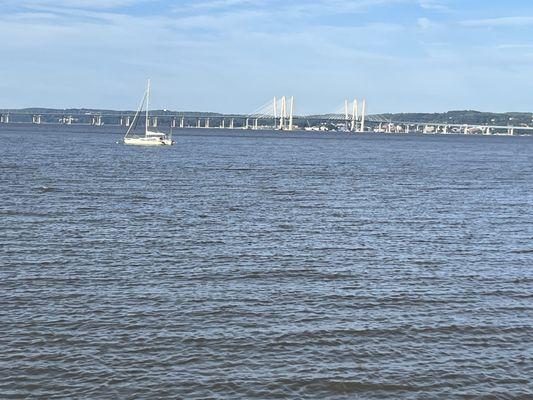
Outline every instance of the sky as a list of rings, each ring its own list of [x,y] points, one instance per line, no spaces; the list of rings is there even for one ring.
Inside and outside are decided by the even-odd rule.
[[[57,108],[80,107],[125,110],[136,109],[148,77],[152,80],[152,108],[185,111],[209,111],[229,113],[250,113],[275,96],[294,96],[296,114],[333,113],[346,98],[367,98],[367,113],[404,112],[438,112],[467,109],[500,112],[533,110],[533,0],[175,0],[0,0],[0,108],[46,107]]]

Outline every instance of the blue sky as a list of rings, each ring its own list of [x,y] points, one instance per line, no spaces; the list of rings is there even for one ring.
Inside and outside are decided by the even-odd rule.
[[[533,1],[527,0],[209,0],[0,0],[0,109],[36,106],[135,109],[144,88],[146,77],[153,79],[153,108],[244,113],[251,112],[274,96],[295,96],[297,113],[333,112],[346,98],[367,98],[369,113],[396,112],[436,112],[457,109],[474,109],[490,111],[531,111],[533,107]]]

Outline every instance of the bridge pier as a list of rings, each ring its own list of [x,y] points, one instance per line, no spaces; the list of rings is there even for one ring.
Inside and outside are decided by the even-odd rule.
[[[197,120],[196,128],[197,126],[197,128],[201,128],[201,118],[198,117]]]
[[[281,102],[280,123],[279,128],[281,130],[283,130],[285,126],[286,112],[286,97],[282,95]]]
[[[258,118],[254,119],[254,124],[253,129],[256,130],[258,129],[258,119],[256,119]]]
[[[176,127],[176,119],[177,118],[173,117],[171,119],[171,127],[174,128]]]
[[[180,120],[180,128],[184,128],[184,116],[182,116]]]
[[[245,129],[249,129],[249,118],[246,118],[245,127]]]
[[[205,128],[210,128],[210,119],[208,118],[206,118],[205,124]]]
[[[234,129],[234,118],[231,118],[230,123],[229,129],[230,127],[230,129]]]
[[[41,124],[41,115],[33,115],[32,118],[32,123],[37,124]]]
[[[225,127],[225,120],[226,119],[222,118],[220,126],[221,129],[224,129]]]

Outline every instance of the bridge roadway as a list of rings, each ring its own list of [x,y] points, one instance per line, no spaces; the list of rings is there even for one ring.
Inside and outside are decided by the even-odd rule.
[[[135,115],[135,111],[113,112],[76,111],[72,112],[66,111],[39,112],[0,110],[0,123],[39,123],[54,124],[118,125],[127,126]],[[150,115],[152,126],[157,126],[158,120],[174,127],[179,127],[178,119],[185,119],[183,127],[206,127],[206,121],[217,122],[227,128],[236,127],[242,128],[247,126],[251,128],[260,126],[256,120],[263,123],[268,122],[273,122],[274,117],[270,115],[223,114],[196,112],[167,112],[163,111]],[[470,124],[434,122],[394,121],[385,121],[378,116],[367,115],[365,125],[375,127],[380,124],[385,126],[416,127],[426,127],[471,129],[490,130],[524,131],[533,132],[533,126],[499,125]],[[298,116],[294,115],[294,125],[302,124],[306,126],[314,125],[351,123],[351,119],[346,119],[344,115],[307,116],[303,115]],[[234,125],[226,125],[222,121],[228,122],[232,120],[241,122]],[[205,126],[200,126],[203,120]],[[144,118],[140,118],[143,124]]]

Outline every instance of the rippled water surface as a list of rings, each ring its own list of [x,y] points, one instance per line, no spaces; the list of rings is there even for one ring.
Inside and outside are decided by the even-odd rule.
[[[406,136],[240,132],[199,130],[178,131],[173,148],[139,148],[114,143],[122,138],[113,128],[0,126],[0,398],[336,398],[415,399],[440,398],[533,398],[533,137]]]

